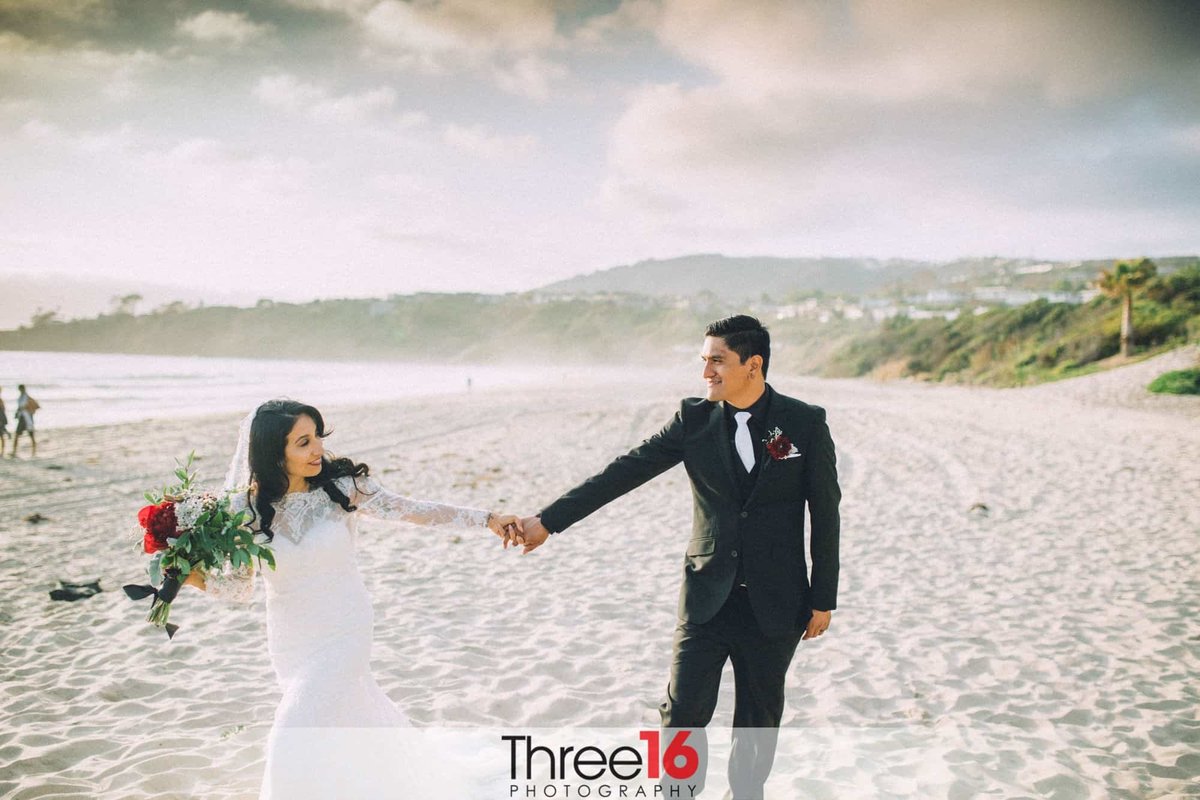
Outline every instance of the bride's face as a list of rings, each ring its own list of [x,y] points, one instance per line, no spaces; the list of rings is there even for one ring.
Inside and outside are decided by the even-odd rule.
[[[285,450],[285,470],[290,478],[313,478],[321,472],[324,449],[322,439],[318,436],[315,422],[308,415],[301,415],[297,419],[287,438]]]

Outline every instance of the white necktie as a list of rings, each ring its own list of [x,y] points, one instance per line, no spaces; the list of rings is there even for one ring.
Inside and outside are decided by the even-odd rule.
[[[747,472],[752,472],[755,464],[755,456],[750,433],[747,422],[751,416],[750,412],[742,411],[734,413],[737,427],[734,438],[735,448]]]

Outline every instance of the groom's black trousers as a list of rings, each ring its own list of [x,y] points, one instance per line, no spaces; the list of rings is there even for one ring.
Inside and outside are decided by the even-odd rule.
[[[729,783],[734,798],[760,798],[774,759],[777,734],[784,706],[784,685],[787,672],[807,621],[791,634],[781,637],[767,637],[759,627],[752,610],[746,588],[735,586],[726,602],[710,622],[699,624],[680,622],[675,631],[672,666],[666,700],[660,706],[663,729],[694,729],[687,742],[701,754],[697,778],[669,783],[683,787],[680,793],[663,796],[688,798],[687,784],[703,786],[707,759],[707,739],[704,728],[710,721],[716,708],[722,671],[727,660],[732,661],[735,681],[734,733],[729,765]]]

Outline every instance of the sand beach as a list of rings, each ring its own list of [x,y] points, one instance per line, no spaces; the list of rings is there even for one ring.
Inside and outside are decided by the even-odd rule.
[[[770,376],[779,390],[827,408],[843,487],[841,589],[829,634],[802,645],[792,664],[778,766],[768,786],[774,798],[1200,798],[1200,398],[1148,396],[1143,388],[1156,374],[1196,359],[1193,348],[1076,381],[1012,390]],[[129,534],[144,491],[169,479],[173,459],[196,449],[203,474],[219,484],[235,439],[239,414],[180,420],[165,409],[156,421],[45,431],[37,459],[0,460],[0,796],[17,800],[81,798],[254,798],[262,776],[264,742],[278,694],[265,648],[262,589],[249,607],[224,606],[192,592],[172,612],[183,628],[173,642],[143,622],[145,608],[126,599],[119,586],[144,579],[143,563]],[[690,526],[691,497],[679,467],[597,513],[525,558],[481,533],[362,522],[359,557],[377,611],[373,666],[380,685],[419,725],[437,728],[653,727],[666,681],[682,554]],[[529,514],[659,428],[698,384],[670,380],[449,396],[322,409],[335,429],[328,448],[367,462],[386,485],[407,495]],[[103,592],[75,603],[49,600],[59,581],[99,581]],[[728,725],[733,707],[729,673],[715,724]]]

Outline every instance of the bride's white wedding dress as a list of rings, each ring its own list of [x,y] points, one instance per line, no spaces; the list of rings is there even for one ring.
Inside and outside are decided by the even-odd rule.
[[[429,794],[430,753],[392,752],[400,740],[377,729],[408,727],[408,719],[376,684],[369,667],[373,628],[373,608],[356,561],[356,518],[361,515],[422,525],[486,527],[487,511],[413,500],[387,490],[371,477],[335,481],[357,509],[347,513],[322,490],[288,494],[275,505],[273,550],[277,568],[263,570],[266,590],[268,650],[283,694],[268,741],[267,764],[260,799],[291,800],[304,797],[450,797],[440,775],[437,794]],[[249,602],[254,588],[250,576],[211,574],[206,585],[212,595],[236,602]]]

